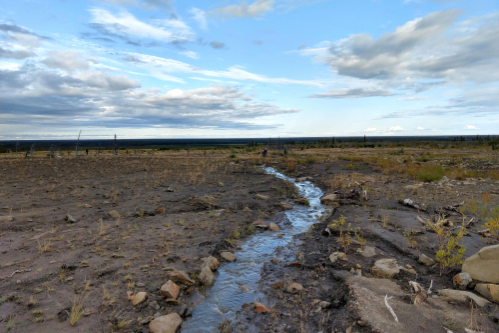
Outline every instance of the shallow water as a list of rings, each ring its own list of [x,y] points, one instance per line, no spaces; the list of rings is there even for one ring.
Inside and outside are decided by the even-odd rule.
[[[291,182],[297,187],[300,195],[309,201],[310,207],[295,205],[293,209],[285,212],[287,217],[291,223],[292,228],[284,228],[279,232],[266,231],[249,238],[240,250],[236,251],[237,261],[224,264],[218,269],[218,275],[213,286],[209,290],[205,301],[194,309],[192,317],[183,323],[181,332],[186,333],[215,332],[217,327],[223,320],[232,316],[239,310],[244,303],[250,303],[260,296],[257,291],[258,283],[264,262],[270,261],[276,248],[287,245],[291,242],[294,235],[307,231],[310,225],[317,223],[317,216],[321,215],[324,209],[319,200],[323,195],[322,191],[309,182],[295,182],[295,179],[287,177],[271,167],[263,168],[267,173]],[[240,290],[240,285],[248,285],[251,289],[248,293]]]

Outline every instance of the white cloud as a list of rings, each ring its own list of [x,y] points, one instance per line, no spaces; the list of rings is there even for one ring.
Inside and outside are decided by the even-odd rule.
[[[85,59],[79,51],[71,50],[52,50],[48,52],[48,56],[40,62],[51,68],[60,69],[71,71],[78,69],[88,69],[91,62],[95,63],[95,61]]]
[[[180,53],[192,59],[199,59],[199,57],[197,53],[193,51],[185,50],[186,51],[181,51]]]
[[[437,86],[448,85],[462,85],[465,81],[481,82],[498,82],[499,72],[489,70],[493,68],[499,68],[499,13],[488,14],[471,20],[458,22],[457,18],[462,12],[452,9],[434,12],[407,22],[393,31],[384,34],[376,39],[367,33],[355,34],[335,42],[324,42],[312,48],[306,47],[296,51],[302,55],[314,56],[314,60],[329,65],[334,74],[360,79],[369,82],[381,82],[393,89],[410,90],[418,92]]]
[[[405,129],[400,126],[394,126],[390,127],[387,131],[388,132],[398,132],[405,131]]]
[[[309,80],[297,80],[285,78],[271,78],[264,75],[256,74],[246,71],[243,67],[237,66],[230,67],[225,71],[216,71],[199,68],[193,66],[179,61],[148,55],[136,53],[128,53],[124,60],[134,63],[135,66],[144,68],[150,72],[150,75],[161,78],[159,75],[163,75],[165,73],[191,73],[199,75],[204,75],[210,77],[249,81],[253,81],[266,83],[283,84],[295,84],[321,87],[322,83],[317,81]]]
[[[425,130],[426,129],[420,126],[418,126],[416,130],[419,131]]]
[[[341,88],[337,89],[333,89],[328,91],[324,93],[313,95],[309,97],[316,98],[354,98],[375,97],[393,96],[393,93],[387,90],[380,88]]]
[[[476,129],[478,129],[473,125],[466,125],[465,129],[469,130]]]
[[[366,132],[376,132],[377,131],[376,127],[368,127],[366,130]]]
[[[125,11],[122,11],[115,15],[106,10],[97,8],[93,8],[89,10],[92,15],[91,23],[97,25],[105,30],[109,33],[121,36],[130,36],[140,38],[145,38],[167,42],[171,42],[188,41],[193,39],[194,34],[191,30],[185,23],[178,19],[158,20],[154,20],[155,25],[150,24],[140,21],[131,14]]]
[[[196,8],[191,8],[190,13],[192,14],[193,18],[199,25],[202,29],[206,30],[207,28],[207,22],[205,13],[203,10]]]
[[[248,18],[257,18],[269,11],[273,9],[274,4],[274,0],[257,0],[253,3],[249,4],[246,2],[242,2],[238,4],[232,5],[225,7],[219,8],[212,11],[206,12],[206,15],[223,19]]]
[[[418,97],[407,97],[396,99],[398,101],[420,101],[428,99],[428,97],[422,96]]]

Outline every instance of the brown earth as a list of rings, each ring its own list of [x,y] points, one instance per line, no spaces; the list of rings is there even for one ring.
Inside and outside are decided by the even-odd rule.
[[[5,159],[1,161],[2,178],[0,193],[0,332],[10,328],[14,332],[129,332],[142,331],[155,313],[165,314],[173,311],[188,314],[193,296],[199,298],[204,288],[196,278],[201,269],[201,258],[212,255],[220,259],[219,250],[230,248],[235,239],[257,232],[250,223],[255,220],[270,217],[274,212],[282,210],[278,204],[280,196],[294,196],[294,188],[250,165],[228,163],[227,153],[222,155],[201,153],[171,154],[136,157],[88,157],[53,159]],[[181,291],[177,302],[167,303],[158,290],[169,279],[168,272],[171,268],[184,271],[197,281],[193,287],[180,283]],[[83,315],[72,328],[69,318],[74,302],[83,299]],[[146,301],[136,306],[127,298],[127,292],[148,292]],[[270,200],[257,200],[256,194],[268,195]],[[65,220],[68,213],[77,222],[71,223]]]
[[[194,153],[162,153],[146,157],[93,157],[53,159],[6,159],[0,162],[3,177],[0,184],[0,241],[0,330],[7,330],[9,324],[15,332],[148,332],[147,323],[154,315],[175,312],[185,316],[191,307],[202,302],[206,288],[197,281],[203,257],[213,255],[223,262],[219,254],[222,249],[237,250],[238,240],[259,231],[250,225],[257,219],[284,223],[279,202],[284,198],[298,198],[293,186],[263,173],[259,167],[262,161],[256,154],[239,154],[232,164],[225,153]],[[220,332],[387,332],[442,332],[465,333],[465,327],[486,333],[499,331],[497,307],[483,308],[457,303],[436,295],[439,289],[452,288],[452,277],[461,270],[459,266],[441,272],[438,264],[428,267],[418,262],[418,253],[434,259],[439,240],[428,226],[442,216],[452,222],[445,230],[455,234],[460,226],[474,218],[462,240],[467,258],[484,246],[498,242],[491,234],[479,235],[485,220],[483,210],[499,205],[497,180],[452,178],[447,182],[420,182],[403,174],[405,161],[426,153],[420,149],[407,150],[404,156],[390,156],[391,150],[355,149],[312,149],[291,153],[287,159],[273,153],[266,163],[294,177],[308,177],[327,194],[335,192],[344,199],[305,233],[295,237],[295,245],[279,249],[264,267],[259,288],[265,296],[259,301],[271,311],[256,313],[252,305],[243,306],[234,320],[221,323]],[[452,165],[452,158],[485,172],[497,165],[495,156],[479,152],[438,150],[433,161]],[[172,268],[187,272],[196,282],[194,286],[182,285],[178,302],[169,303],[158,293]],[[417,275],[405,268],[392,279],[380,279],[371,272],[374,261],[393,257],[402,268],[412,267]],[[352,230],[350,244],[342,247],[339,230],[329,226],[343,215]],[[377,155],[396,160],[397,172],[357,161]],[[427,290],[432,283],[432,293],[422,304],[413,304],[416,295],[409,286],[409,281],[417,281]],[[77,299],[83,299],[84,314],[73,327],[66,316]],[[127,297],[127,292],[147,292],[147,301],[134,307]],[[426,205],[426,211],[403,205],[400,201],[407,198]],[[347,260],[330,261],[329,256],[336,251],[346,252]],[[400,320],[396,323],[384,303],[385,295]],[[289,290],[291,283],[302,284],[303,290]],[[76,224],[63,220],[69,212]],[[257,194],[269,196],[270,200],[256,199]],[[368,246],[374,249],[373,256],[366,256]],[[109,216],[112,210],[120,214],[119,218]],[[367,199],[361,193],[366,189]]]

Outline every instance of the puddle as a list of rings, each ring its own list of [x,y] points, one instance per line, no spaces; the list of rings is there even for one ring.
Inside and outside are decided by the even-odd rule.
[[[290,244],[294,235],[307,231],[310,225],[317,223],[317,216],[321,215],[324,209],[320,202],[323,192],[308,181],[295,183],[295,179],[286,176],[267,166],[264,171],[281,179],[287,180],[295,184],[301,196],[309,201],[310,207],[295,205],[293,209],[285,212],[291,224],[292,228],[284,228],[279,232],[266,231],[249,238],[240,250],[236,251],[237,260],[232,263],[225,263],[219,268],[215,283],[208,291],[205,301],[194,309],[192,316],[182,324],[182,333],[215,332],[217,327],[223,320],[232,316],[239,310],[244,303],[250,303],[261,295],[257,291],[262,269],[264,263],[270,261],[276,248]],[[252,290],[243,292],[240,287],[246,284]]]

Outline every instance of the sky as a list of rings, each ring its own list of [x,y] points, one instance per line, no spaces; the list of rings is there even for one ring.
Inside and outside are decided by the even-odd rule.
[[[328,0],[233,0],[211,1],[189,0],[0,0],[0,140],[21,139],[73,139],[81,129],[83,139],[111,138],[115,133],[121,138],[212,138],[374,136],[499,134],[499,0]]]

